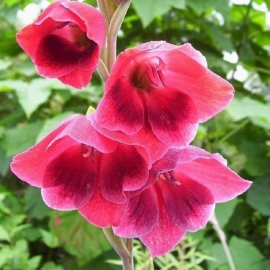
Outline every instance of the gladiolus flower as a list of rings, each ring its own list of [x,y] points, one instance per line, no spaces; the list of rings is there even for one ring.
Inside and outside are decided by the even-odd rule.
[[[48,206],[54,209],[61,210],[69,210],[78,209],[83,216],[90,222],[99,227],[105,227],[118,224],[122,218],[125,211],[128,199],[127,194],[143,187],[148,180],[149,170],[151,166],[149,162],[149,156],[144,147],[121,144],[105,137],[97,132],[86,118],[86,116],[78,115],[74,115],[59,123],[44,139],[26,151],[15,156],[12,161],[11,168],[14,174],[24,181],[33,186],[41,188],[43,199]]]
[[[17,41],[24,51],[29,55],[36,66],[39,75],[50,78],[56,78],[65,84],[78,88],[82,88],[88,85],[93,73],[97,67],[99,59],[100,51],[105,42],[106,34],[105,22],[100,12],[90,5],[83,3],[65,0],[60,0],[53,3],[43,11],[34,23],[27,26],[20,31],[17,35]]]
[[[193,232],[205,226],[209,220],[213,212],[215,204],[231,200],[248,189],[252,182],[244,180],[226,166],[226,162],[219,154],[211,154],[201,149],[192,146],[180,150],[174,149],[170,149],[165,156],[154,164],[150,172],[151,181],[147,185],[142,192],[137,192],[137,194],[129,200],[128,209],[119,226],[114,227],[115,234],[124,237],[139,237],[148,248],[153,257],[162,255],[170,251],[180,241],[187,231]]]
[[[233,97],[233,89],[232,85],[208,69],[205,58],[189,44],[177,46],[160,41],[142,44],[133,49],[127,49],[119,55],[105,86],[105,94],[96,111],[96,121],[100,127],[112,131],[121,132],[133,136],[139,143],[147,147],[150,141],[164,144],[171,147],[187,146],[195,136],[198,124],[209,119],[226,107]]]

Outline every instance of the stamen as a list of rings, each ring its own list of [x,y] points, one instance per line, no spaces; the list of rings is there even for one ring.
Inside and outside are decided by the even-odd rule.
[[[59,29],[62,29],[63,28],[71,22],[64,22],[62,23],[55,28]]]
[[[173,184],[176,185],[180,186],[181,184],[178,180],[174,178],[171,171],[169,172],[165,172],[159,175],[159,178],[163,180],[167,180],[168,182]]]
[[[167,87],[166,83],[165,82],[165,78],[163,73],[161,69],[157,70],[157,73],[161,82],[163,85],[163,86]]]

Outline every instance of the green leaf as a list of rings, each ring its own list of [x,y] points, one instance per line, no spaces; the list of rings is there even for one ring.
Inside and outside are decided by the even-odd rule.
[[[191,8],[199,15],[205,12],[209,9],[213,10],[214,9],[221,13],[222,15],[227,17],[227,16],[229,12],[228,4],[228,0],[203,0],[205,1],[197,0],[193,0],[191,1],[187,1],[186,4]]]
[[[225,203],[217,204],[215,210],[216,216],[218,220],[220,226],[223,227],[226,225],[233,213],[235,208],[238,203],[238,199],[235,199]]]
[[[27,265],[25,269],[30,270],[34,270],[38,269],[38,267],[42,258],[42,256],[38,255],[39,256],[35,256],[29,259],[27,263]]]
[[[74,211],[66,212],[55,213],[51,220],[50,225],[51,230],[53,234],[57,235],[62,246],[70,253],[76,256],[78,261],[80,265],[84,264],[103,253],[106,250],[110,249],[111,247],[103,234],[103,231],[87,222],[84,218]]]
[[[165,14],[171,7],[173,7],[181,9],[185,8],[185,0],[171,0],[167,1],[161,0],[146,0],[148,1],[142,0],[133,0],[132,2],[135,10],[140,18],[142,22],[144,27],[147,27],[152,21],[156,16]]]
[[[232,52],[234,51],[234,47],[230,39],[222,30],[222,28],[215,25],[207,22],[205,27],[204,29],[208,35],[214,45],[219,51],[223,51]]]
[[[39,220],[40,220],[47,216],[51,211],[51,210],[43,201],[41,197],[41,194],[40,189],[33,187],[28,187],[25,191],[25,211],[30,214],[28,215],[32,218],[35,218]]]
[[[37,121],[39,122],[32,123],[21,127],[8,129],[2,140],[0,142],[1,147],[6,151],[6,153],[7,157],[11,157],[20,152],[24,151],[35,144],[37,136],[40,131],[42,126],[43,126],[43,122],[41,121]]]
[[[269,172],[262,177],[261,177],[255,180],[254,181],[247,193],[247,203],[262,214],[263,215],[270,216],[270,195],[269,197],[270,191],[270,172]]]
[[[51,248],[55,248],[59,246],[59,239],[54,235],[50,232],[48,231],[46,231],[42,229],[40,229],[41,234],[43,241],[47,246]]]
[[[10,242],[10,237],[8,232],[4,227],[0,225],[0,241],[4,241],[2,240]]]
[[[232,256],[236,269],[246,270],[250,270],[252,265],[261,261],[263,258],[262,254],[259,251],[251,242],[235,237],[233,237],[230,242],[229,245]]]
[[[62,266],[58,265],[57,265],[53,262],[46,262],[41,269],[42,270],[65,270]]]
[[[36,109],[43,103],[47,101],[50,95],[51,91],[49,84],[46,79],[38,78],[40,79],[36,79],[32,80],[29,84],[21,84],[21,87],[15,87],[15,92],[22,107],[28,118],[29,118]]]
[[[255,125],[258,125],[264,128],[268,127],[269,130],[270,128],[270,108],[269,104],[263,103],[248,97],[245,97],[241,99],[236,97],[233,100],[230,104],[226,109],[226,110],[230,115],[234,121],[238,121],[247,117],[251,118],[251,122],[252,120]],[[263,122],[264,124],[261,123]]]

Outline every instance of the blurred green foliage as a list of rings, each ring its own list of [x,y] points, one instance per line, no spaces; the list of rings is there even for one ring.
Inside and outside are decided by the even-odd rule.
[[[143,42],[154,40],[164,40],[178,45],[188,41],[206,56],[209,68],[221,76],[228,79],[235,86],[235,98],[228,108],[211,120],[201,125],[193,144],[202,147],[211,152],[220,152],[228,161],[228,165],[244,178],[254,181],[249,191],[236,200],[216,206],[216,214],[221,226],[225,233],[237,270],[270,270],[270,91],[270,22],[269,18],[270,0],[252,0],[247,4],[233,4],[226,0],[165,0],[146,1],[134,0],[125,20],[118,41],[118,52]],[[102,95],[102,83],[96,73],[87,89],[80,91],[74,90],[55,80],[44,79],[38,76],[32,63],[16,43],[15,35],[21,26],[16,13],[31,3],[39,4],[39,0],[1,0],[0,5],[0,189],[0,269],[7,270],[46,270],[121,269],[117,256],[108,244],[101,231],[89,224],[75,212],[62,213],[51,210],[42,202],[39,190],[28,186],[10,173],[9,164],[12,156],[28,148],[38,141],[60,120],[74,113],[85,113],[89,105],[96,106]],[[170,254],[154,260],[155,269],[195,269],[224,270],[229,268],[225,254],[218,237],[210,224],[204,230],[188,235]],[[149,263],[148,253],[137,240],[135,247],[136,270],[145,269]],[[224,55],[235,55],[233,62],[225,59]],[[88,3],[95,4],[95,0],[89,0]]]

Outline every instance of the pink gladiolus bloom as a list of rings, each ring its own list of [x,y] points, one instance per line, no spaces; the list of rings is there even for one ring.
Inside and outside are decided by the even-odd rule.
[[[122,218],[127,206],[128,194],[142,188],[148,180],[149,170],[151,166],[149,160],[149,156],[144,147],[121,144],[105,137],[97,132],[86,118],[86,116],[78,115],[74,115],[59,123],[44,139],[26,151],[15,156],[12,161],[11,168],[14,174],[24,181],[33,186],[41,188],[43,199],[48,206],[54,209],[61,210],[67,210],[78,209],[83,216],[90,222],[99,227],[105,227],[118,224]]]
[[[22,29],[17,35],[17,40],[22,49],[29,55],[36,66],[39,75],[50,78],[56,78],[65,84],[72,86],[79,89],[87,86],[97,66],[99,59],[100,51],[105,42],[106,34],[105,22],[100,12],[96,9],[88,4],[73,1],[63,0],[53,2],[47,9],[42,12],[35,22]]]
[[[244,180],[226,166],[226,161],[219,154],[211,154],[199,148],[190,146],[181,150],[174,149],[170,149],[165,156],[154,164],[150,172],[150,181],[141,193],[139,192],[129,200],[127,212],[119,226],[114,227],[115,234],[124,237],[139,237],[148,248],[153,257],[162,255],[170,251],[181,239],[187,231],[193,232],[205,226],[209,220],[213,212],[215,204],[231,200],[248,189],[252,182]]]
[[[189,44],[177,46],[161,41],[142,44],[135,48],[126,50],[119,55],[105,86],[105,94],[96,111],[96,121],[100,127],[112,131],[121,132],[133,136],[139,143],[148,147],[150,141],[164,144],[171,147],[187,146],[195,136],[198,124],[209,119],[226,107],[233,97],[233,89],[232,85],[208,69],[205,58]]]

